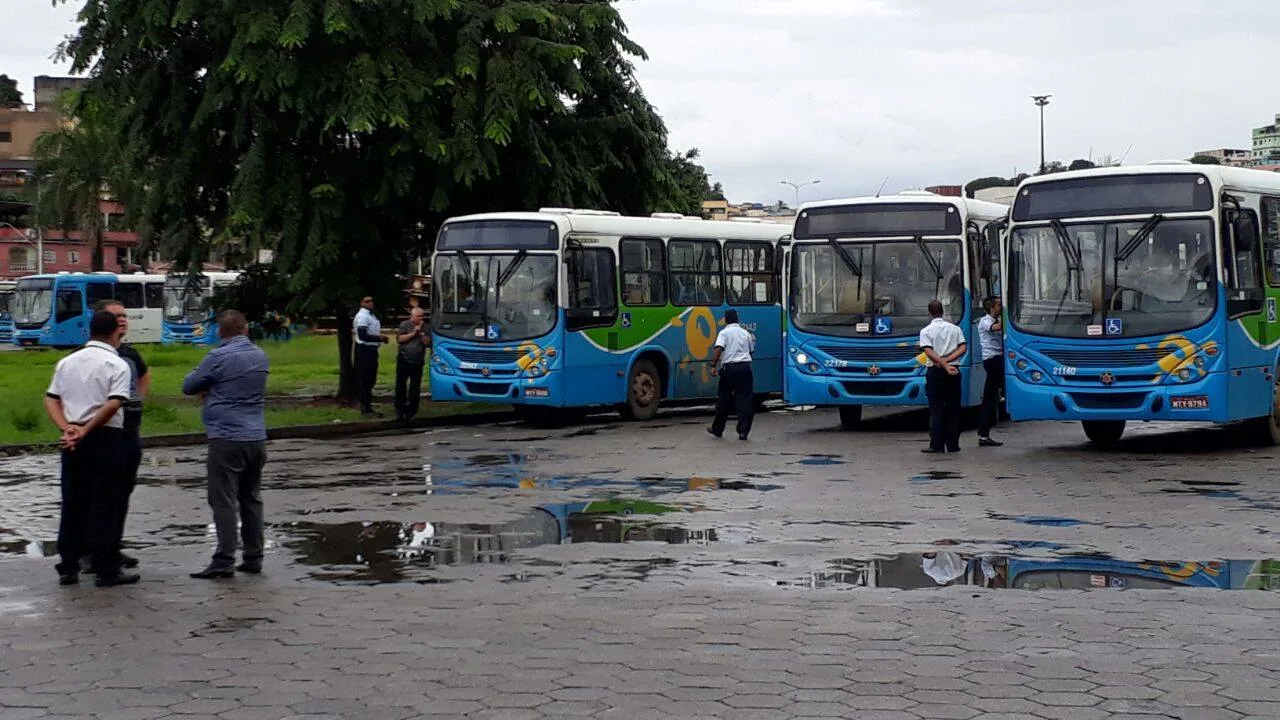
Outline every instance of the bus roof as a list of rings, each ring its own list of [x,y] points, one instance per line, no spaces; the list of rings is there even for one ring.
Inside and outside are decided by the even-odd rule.
[[[938,195],[927,191],[906,191],[892,195],[868,196],[808,202],[801,205],[800,212],[815,208],[837,207],[852,205],[895,204],[933,204],[942,203],[951,204],[964,210],[968,217],[984,220],[995,220],[1005,218],[1009,212],[1009,207],[1002,204],[962,197]]]
[[[136,283],[159,282],[163,282],[165,275],[155,274],[133,273],[131,274],[116,274],[116,282],[131,282]]]
[[[208,278],[213,281],[226,280],[233,280],[238,279],[241,273],[238,271],[226,271],[224,272],[207,272],[201,273],[202,276]],[[171,272],[165,277],[184,278],[188,276],[188,273],[182,272]]]
[[[1163,161],[1140,165],[1107,167],[1057,173],[1026,178],[1019,187],[1068,179],[1151,174],[1197,174],[1204,175],[1217,185],[1235,189],[1274,193],[1280,190],[1280,172],[1215,165],[1200,165],[1182,161]]]
[[[664,214],[659,217],[642,217],[605,214],[599,211],[584,211],[555,208],[549,208],[539,212],[503,212],[479,214],[450,218],[446,223],[466,221],[499,220],[555,221],[564,232],[643,237],[711,237],[727,240],[776,240],[792,232],[792,223],[744,223],[703,220],[697,217],[683,216],[678,219]]]

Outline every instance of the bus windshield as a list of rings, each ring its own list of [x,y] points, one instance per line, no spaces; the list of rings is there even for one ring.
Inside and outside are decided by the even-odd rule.
[[[557,316],[556,288],[557,284],[557,256],[548,254],[531,254],[522,250],[514,252],[443,252],[437,255],[433,271],[433,301],[432,326],[436,332],[447,337],[479,341],[506,342],[537,337],[547,334],[555,327]]]
[[[819,334],[850,337],[861,336],[900,337],[919,333],[930,321],[927,305],[935,298],[943,301],[945,318],[954,322],[960,322],[965,300],[961,249],[959,240],[935,241],[895,240],[867,242],[840,242],[845,258],[832,243],[796,244],[793,251],[790,307],[793,321],[797,328]],[[889,324],[877,323],[878,318],[890,320]]]
[[[1052,224],[1015,228],[1010,238],[1007,277],[1007,304],[1014,327],[1035,334],[1065,337],[1165,334],[1190,329],[1207,321],[1215,311],[1217,301],[1213,225],[1209,218],[1162,219],[1157,215],[1149,219],[1098,223]],[[1100,332],[1104,324],[1118,332]]]
[[[188,286],[189,280],[184,276],[168,276],[165,280],[165,288],[164,319],[169,322],[184,323],[201,323],[208,319],[211,299],[210,294],[210,281],[208,277],[201,279],[201,288],[194,290]]]
[[[12,298],[14,291],[10,290],[0,290],[0,317],[8,318],[10,311],[11,298]]]
[[[14,322],[19,325],[36,326],[42,325],[51,318],[54,293],[54,280],[46,278],[19,279],[12,301],[12,314]]]

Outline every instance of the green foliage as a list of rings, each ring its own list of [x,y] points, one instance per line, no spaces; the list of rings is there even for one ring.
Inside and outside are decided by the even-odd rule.
[[[636,83],[630,58],[644,57],[609,0],[322,0],[85,0],[79,33],[61,48],[76,70],[91,74],[85,94],[112,110],[96,119],[121,140],[130,186],[118,189],[143,235],[155,232],[178,265],[194,266],[228,243],[272,249],[294,318],[338,315],[342,366],[347,371],[350,314],[363,294],[374,294],[384,307],[404,300],[394,280],[414,255],[429,249],[435,230],[447,215],[548,205],[604,208],[638,215],[662,209],[696,213],[707,182],[688,154],[673,157],[667,150],[665,126]]]
[[[1006,187],[1013,184],[1010,180],[1002,177],[994,176],[990,176],[973,180],[966,184],[964,188],[966,197],[973,198],[977,191],[994,187]]]
[[[1071,162],[1067,169],[1071,171],[1090,169],[1097,168],[1096,164],[1089,160],[1083,159],[1076,159]]]
[[[10,77],[6,74],[0,74],[0,108],[21,108],[23,105],[23,94],[19,89],[18,81]]]
[[[1221,161],[1216,156],[1202,155],[1196,155],[1189,159],[1192,164],[1205,165],[1222,165]]]
[[[34,432],[39,429],[41,421],[41,417],[38,411],[33,408],[18,408],[10,411],[10,421],[14,428],[20,432]]]

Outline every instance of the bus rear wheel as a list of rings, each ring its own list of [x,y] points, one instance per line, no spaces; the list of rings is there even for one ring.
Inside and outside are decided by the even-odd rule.
[[[1093,444],[1103,447],[1115,445],[1120,439],[1124,432],[1126,425],[1126,421],[1083,421],[1082,424],[1085,435]]]
[[[641,359],[634,364],[627,385],[627,400],[621,411],[625,418],[640,421],[646,421],[651,419],[657,414],[662,396],[662,386],[660,376],[655,365],[649,360]]]
[[[847,405],[839,407],[839,415],[842,427],[848,430],[855,430],[860,429],[862,424],[863,406],[859,405]]]
[[[1280,445],[1280,375],[1277,375],[1273,389],[1270,415],[1254,420],[1254,432],[1259,443],[1266,446],[1275,446]]]

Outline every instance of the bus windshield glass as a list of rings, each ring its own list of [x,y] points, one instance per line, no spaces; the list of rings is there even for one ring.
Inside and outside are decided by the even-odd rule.
[[[435,332],[447,337],[477,341],[504,342],[533,338],[547,334],[555,327],[557,316],[557,256],[550,254],[532,254],[522,250],[517,252],[439,252],[433,270],[433,300],[432,325]]]
[[[1205,218],[1160,219],[1156,215],[1152,219],[1104,223],[1051,224],[1015,228],[1009,240],[1009,266],[1006,271],[1006,302],[1014,327],[1030,333],[1063,337],[1103,336],[1102,326],[1117,328],[1124,336],[1164,334],[1190,329],[1208,321],[1216,309],[1217,287],[1212,220]]]
[[[0,290],[0,318],[5,318],[6,320],[9,316],[11,300],[14,291],[10,290]]]
[[[953,322],[960,322],[965,300],[961,247],[959,240],[937,241],[896,241],[840,242],[844,257],[832,243],[800,243],[793,246],[791,294],[789,304],[796,328],[819,334],[850,337],[899,337],[917,334],[931,321],[927,307],[935,297],[944,304],[944,317]]]
[[[13,320],[17,325],[38,326],[48,321],[52,313],[54,293],[54,280],[47,278],[19,279],[14,296],[11,302]]]
[[[166,321],[178,323],[201,323],[208,319],[211,301],[210,284],[209,278],[202,278],[199,288],[191,288],[187,276],[168,276],[165,280],[165,290],[164,317]]]

